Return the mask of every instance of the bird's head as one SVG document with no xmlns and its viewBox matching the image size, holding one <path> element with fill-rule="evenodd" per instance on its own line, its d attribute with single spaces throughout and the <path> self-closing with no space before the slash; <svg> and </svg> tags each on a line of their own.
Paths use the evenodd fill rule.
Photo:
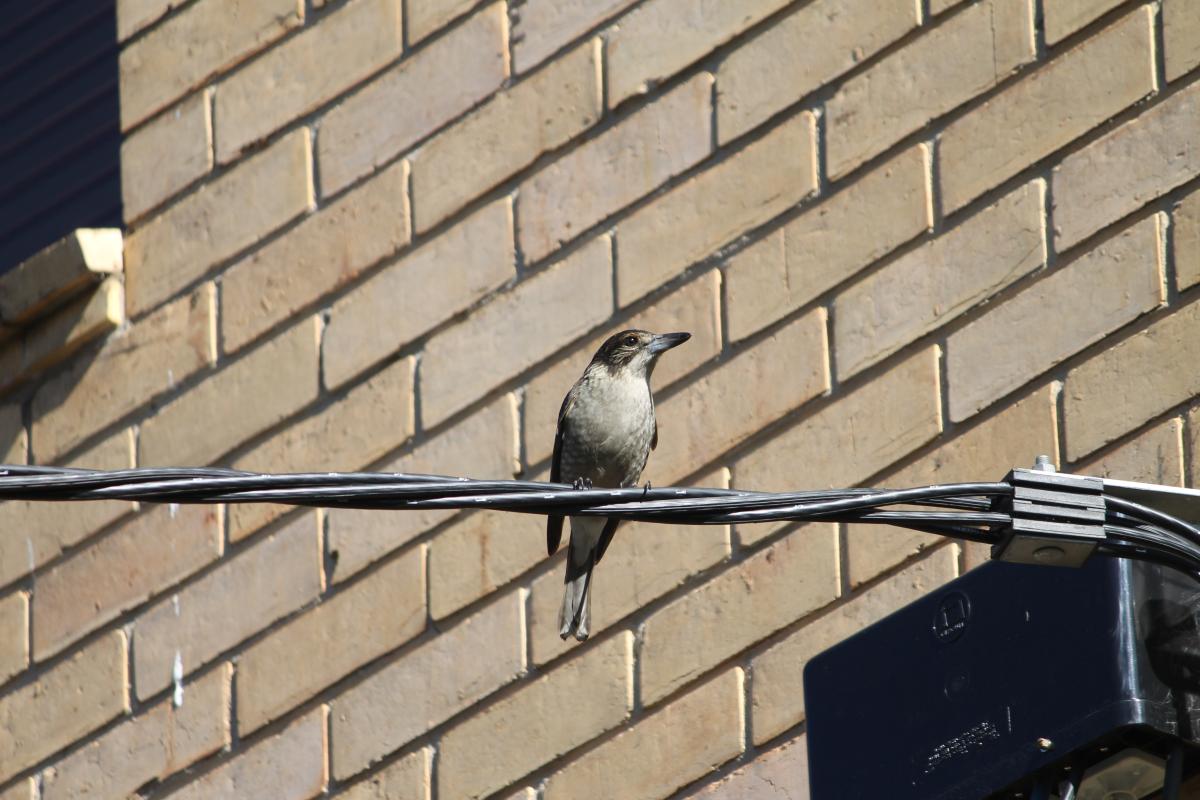
<svg viewBox="0 0 1200 800">
<path fill-rule="evenodd" d="M 648 376 L 662 353 L 687 341 L 692 335 L 686 332 L 657 334 L 642 330 L 625 330 L 609 337 L 598 350 L 593 359 L 593 364 L 601 364 L 613 373 L 625 371 L 637 375 Z"/>
</svg>

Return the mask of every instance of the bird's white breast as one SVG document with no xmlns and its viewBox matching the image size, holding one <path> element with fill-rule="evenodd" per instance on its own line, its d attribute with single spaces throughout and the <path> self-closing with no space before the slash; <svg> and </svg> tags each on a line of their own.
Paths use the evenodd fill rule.
<svg viewBox="0 0 1200 800">
<path fill-rule="evenodd" d="M 649 449 L 654 430 L 654 407 L 649 385 L 644 377 L 618 374 L 590 382 L 590 386 L 582 387 L 570 412 L 570 438 L 563 464 L 564 479 L 570 480 L 569 473 L 591 471 L 581 469 L 585 464 L 592 468 L 598 467 L 607 473 L 615 469 L 623 474 L 587 475 L 599 485 L 615 486 L 637 480 Z"/>
</svg>

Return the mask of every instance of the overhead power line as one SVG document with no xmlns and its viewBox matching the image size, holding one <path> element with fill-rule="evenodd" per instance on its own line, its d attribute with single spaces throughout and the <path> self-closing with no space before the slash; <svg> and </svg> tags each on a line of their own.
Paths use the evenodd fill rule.
<svg viewBox="0 0 1200 800">
<path fill-rule="evenodd" d="M 681 487 L 606 489 L 578 489 L 566 484 L 399 473 L 318 473 L 268 474 L 213 468 L 146 468 L 108 471 L 35 466 L 0 466 L 0 500 L 59 502 L 114 500 L 185 504 L 272 503 L 298 506 L 389 510 L 478 509 L 544 515 L 600 516 L 654 523 L 701 525 L 767 522 L 846 522 L 884 524 L 994 545 L 998 557 L 1054 563 L 1075 563 L 1093 552 L 1151 561 L 1180 569 L 1200 580 L 1200 530 L 1187 522 L 1143 504 L 1106 494 L 1099 479 L 1015 469 L 1004 481 L 944 484 L 897 490 L 858 488 L 783 492 Z"/>
</svg>

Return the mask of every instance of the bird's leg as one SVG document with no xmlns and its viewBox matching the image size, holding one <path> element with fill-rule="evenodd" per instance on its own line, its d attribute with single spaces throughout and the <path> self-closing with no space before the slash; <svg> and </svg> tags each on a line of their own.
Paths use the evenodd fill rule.
<svg viewBox="0 0 1200 800">
<path fill-rule="evenodd" d="M 644 494 L 648 494 L 652 487 L 651 481 L 647 480 L 644 485 L 643 490 L 644 488 Z"/>
<path fill-rule="evenodd" d="M 592 489 L 592 482 L 589 478 L 583 477 L 578 477 L 573 482 L 573 489 L 579 491 Z"/>
</svg>

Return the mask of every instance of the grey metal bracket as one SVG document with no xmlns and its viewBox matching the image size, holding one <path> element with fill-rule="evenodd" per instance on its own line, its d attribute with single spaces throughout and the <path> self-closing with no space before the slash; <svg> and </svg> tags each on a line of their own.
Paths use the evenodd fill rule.
<svg viewBox="0 0 1200 800">
<path fill-rule="evenodd" d="M 1079 567 L 1105 539 L 1105 507 L 1102 479 L 1058 473 L 1046 470 L 1040 458 L 1037 469 L 1013 469 L 1005 479 L 1013 488 L 1013 496 L 1000 500 L 1000 509 L 1010 514 L 1012 522 L 1001 531 L 1001 540 L 992 547 L 992 558 L 1011 562 Z"/>
<path fill-rule="evenodd" d="M 1013 469 L 1005 479 L 1013 488 L 1013 495 L 998 502 L 998 509 L 1011 515 L 1012 523 L 1001 531 L 1001 540 L 991 548 L 993 559 L 1022 563 L 1080 566 L 1105 539 L 1106 496 L 1131 501 L 1192 524 L 1200 524 L 1200 490 L 1115 479 L 1057 473 L 1048 456 L 1038 456 L 1033 469 Z"/>
</svg>

